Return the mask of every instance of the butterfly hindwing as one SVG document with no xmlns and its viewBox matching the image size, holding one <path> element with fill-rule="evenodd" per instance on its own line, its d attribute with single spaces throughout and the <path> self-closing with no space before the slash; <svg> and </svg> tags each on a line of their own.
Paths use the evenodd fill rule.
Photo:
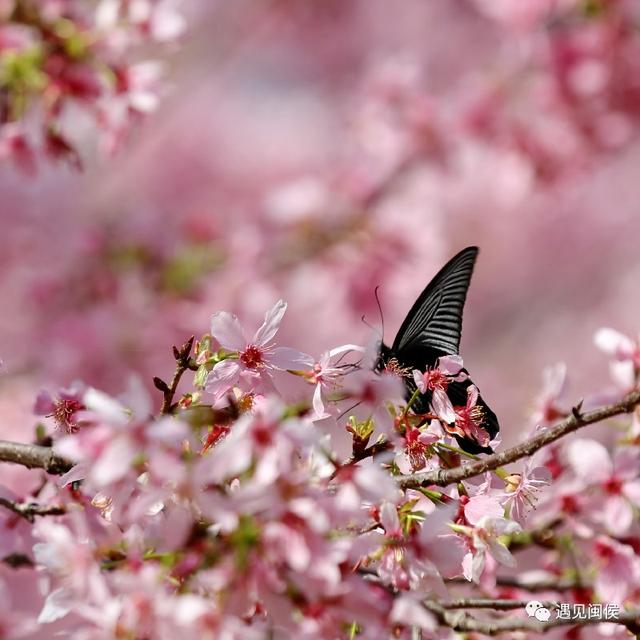
<svg viewBox="0 0 640 640">
<path fill-rule="evenodd" d="M 394 360 L 404 376 L 407 398 L 411 397 L 416 389 L 412 377 L 407 373 L 416 369 L 423 371 L 436 366 L 439 357 L 458 354 L 461 332 L 463 310 L 478 251 L 477 247 L 468 247 L 457 254 L 440 270 L 420 295 L 410 310 L 400 328 L 391 348 L 381 344 L 377 369 L 383 369 L 389 361 Z M 468 377 L 463 380 L 450 382 L 446 393 L 455 407 L 466 406 L 468 387 L 474 383 Z M 498 418 L 479 395 L 476 404 L 482 415 L 481 425 L 492 439 L 499 433 Z M 492 453 L 492 447 L 482 445 L 473 438 L 454 434 L 460 447 L 470 453 Z M 428 391 L 415 399 L 413 408 L 416 413 L 426 413 L 430 411 L 432 392 Z"/>
<path fill-rule="evenodd" d="M 478 251 L 477 247 L 468 247 L 460 252 L 449 261 L 430 282 L 415 302 L 401 326 L 391 349 L 397 353 L 409 350 L 414 346 L 433 349 L 446 354 L 457 354 L 460 341 L 463 309 L 470 281 Z"/>
</svg>

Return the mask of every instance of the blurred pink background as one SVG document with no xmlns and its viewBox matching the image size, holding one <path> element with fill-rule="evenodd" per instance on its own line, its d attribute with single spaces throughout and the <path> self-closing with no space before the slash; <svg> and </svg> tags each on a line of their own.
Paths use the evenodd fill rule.
<svg viewBox="0 0 640 640">
<path fill-rule="evenodd" d="M 122 391 L 129 371 L 168 377 L 172 369 L 171 345 L 208 331 L 209 317 L 216 310 L 234 310 L 248 327 L 260 322 L 265 310 L 281 296 L 289 303 L 279 342 L 313 353 L 347 342 L 367 342 L 373 333 L 361 320 L 380 326 L 373 290 L 379 284 L 388 343 L 420 290 L 451 255 L 471 243 L 482 248 L 466 306 L 461 354 L 484 396 L 501 419 L 506 442 L 515 440 L 526 425 L 545 365 L 566 360 L 572 382 L 570 397 L 577 399 L 607 380 L 606 357 L 592 346 L 593 332 L 604 324 L 636 337 L 639 328 L 640 236 L 640 144 L 637 139 L 640 99 L 640 38 L 619 25 L 637 23 L 637 9 L 621 1 L 589 14 L 585 3 L 406 0 L 400 6 L 380 0 L 185 2 L 191 27 L 178 54 L 167 58 L 170 91 L 116 159 L 87 158 L 85 173 L 50 165 L 30 180 L 3 166 L 0 176 L 0 300 L 0 355 L 7 369 L 0 382 L 2 436 L 26 440 L 32 438 L 31 404 L 40 385 L 53 390 L 78 378 L 112 392 Z"/>
</svg>

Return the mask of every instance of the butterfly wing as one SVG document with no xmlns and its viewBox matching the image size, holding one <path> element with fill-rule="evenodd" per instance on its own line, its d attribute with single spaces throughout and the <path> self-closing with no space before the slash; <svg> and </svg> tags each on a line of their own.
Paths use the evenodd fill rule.
<svg viewBox="0 0 640 640">
<path fill-rule="evenodd" d="M 468 288 L 478 252 L 478 247 L 468 247 L 457 254 L 437 273 L 418 298 L 407 315 L 399 330 L 391 350 L 397 354 L 409 351 L 414 347 L 442 352 L 442 354 L 458 354 L 460 340 L 463 310 Z"/>
<path fill-rule="evenodd" d="M 381 356 L 383 361 L 395 356 L 400 366 L 409 370 L 418 369 L 422 371 L 427 367 L 435 366 L 439 357 L 458 353 L 461 334 L 463 310 L 478 251 L 478 247 L 468 247 L 452 258 L 435 276 L 417 299 L 400 328 L 391 349 L 384 346 Z M 482 425 L 493 440 L 499 431 L 498 418 L 480 396 L 476 402 L 484 414 Z M 473 383 L 469 378 L 464 381 L 450 383 L 447 393 L 454 406 L 464 406 L 467 399 L 467 388 Z M 470 453 L 492 453 L 492 448 L 482 446 L 473 439 L 455 435 L 460 447 Z M 420 396 L 415 400 L 414 409 L 419 412 L 427 412 L 433 395 L 429 392 Z M 414 393 L 415 386 L 411 377 L 405 377 L 405 383 L 409 397 Z"/>
</svg>

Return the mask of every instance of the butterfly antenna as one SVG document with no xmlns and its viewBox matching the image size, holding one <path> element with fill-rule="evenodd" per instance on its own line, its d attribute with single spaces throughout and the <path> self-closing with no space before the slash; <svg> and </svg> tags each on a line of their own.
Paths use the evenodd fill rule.
<svg viewBox="0 0 640 640">
<path fill-rule="evenodd" d="M 379 292 L 380 286 L 381 285 L 379 285 L 375 287 L 374 293 L 379 312 L 381 322 L 382 330 L 382 339 L 384 336 L 384 318 L 380 300 L 378 290 Z"/>
<path fill-rule="evenodd" d="M 375 287 L 374 294 L 376 301 L 380 317 L 382 330 L 381 332 L 376 328 L 371 325 L 366 319 L 366 315 L 364 313 L 361 318 L 361 321 L 373 331 L 379 334 L 381 341 L 384 337 L 384 320 L 380 301 L 378 291 L 380 289 L 380 285 Z"/>
<path fill-rule="evenodd" d="M 347 409 L 343 412 L 337 417 L 337 420 L 341 420 L 345 415 L 354 409 L 361 404 L 361 400 L 352 406 Z"/>
<path fill-rule="evenodd" d="M 361 321 L 368 327 L 372 330 L 372 331 L 377 332 L 377 329 L 370 324 L 366 319 L 366 315 L 364 313 L 361 317 Z"/>
</svg>

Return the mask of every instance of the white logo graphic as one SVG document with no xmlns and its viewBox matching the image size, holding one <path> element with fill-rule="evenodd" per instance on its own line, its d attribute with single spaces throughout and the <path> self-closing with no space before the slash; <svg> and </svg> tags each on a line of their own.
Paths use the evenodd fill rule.
<svg viewBox="0 0 640 640">
<path fill-rule="evenodd" d="M 538 621 L 545 622 L 550 619 L 550 611 L 539 601 L 534 600 L 527 603 L 525 609 L 529 617 L 535 617 Z"/>
</svg>

